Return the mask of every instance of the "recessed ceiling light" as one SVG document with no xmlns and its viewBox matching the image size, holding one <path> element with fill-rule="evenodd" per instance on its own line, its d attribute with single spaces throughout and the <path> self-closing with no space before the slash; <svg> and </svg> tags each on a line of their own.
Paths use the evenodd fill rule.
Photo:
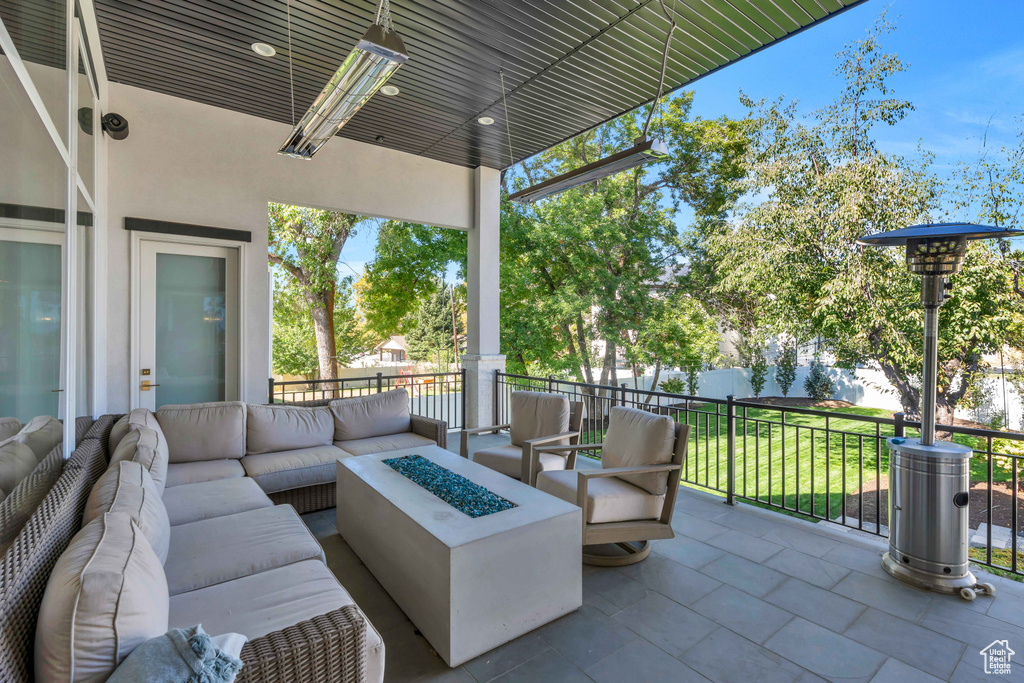
<svg viewBox="0 0 1024 683">
<path fill-rule="evenodd" d="M 257 42 L 251 45 L 252 50 L 261 56 L 268 57 L 273 57 L 276 53 L 276 49 L 272 46 L 266 43 Z"/>
<path fill-rule="evenodd" d="M 400 91 L 398 87 L 393 85 L 384 85 L 380 88 L 380 92 L 384 95 L 389 96 L 394 96 L 398 95 Z"/>
<path fill-rule="evenodd" d="M 494 119 L 490 117 L 485 116 L 479 118 L 478 121 L 479 124 L 488 126 L 494 124 Z"/>
</svg>

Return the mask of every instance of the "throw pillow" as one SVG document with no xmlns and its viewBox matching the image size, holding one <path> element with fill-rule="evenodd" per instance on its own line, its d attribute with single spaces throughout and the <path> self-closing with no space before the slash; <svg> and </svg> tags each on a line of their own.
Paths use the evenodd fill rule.
<svg viewBox="0 0 1024 683">
<path fill-rule="evenodd" d="M 138 681 L 177 683 L 232 683 L 243 665 L 239 658 L 242 647 L 247 639 L 239 634 L 212 637 L 205 633 L 200 624 L 193 627 L 173 629 L 138 646 L 113 673 L 108 679 L 108 683 L 134 683 Z"/>
</svg>

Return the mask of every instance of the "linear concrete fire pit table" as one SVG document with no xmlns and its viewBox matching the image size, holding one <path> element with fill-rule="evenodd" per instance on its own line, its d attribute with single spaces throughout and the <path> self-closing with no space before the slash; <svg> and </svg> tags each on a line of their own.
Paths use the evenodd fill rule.
<svg viewBox="0 0 1024 683">
<path fill-rule="evenodd" d="M 347 458 L 338 462 L 337 527 L 340 534 L 449 666 L 454 667 L 576 609 L 582 605 L 581 509 L 433 445 L 405 450 Z M 513 508 L 473 518 L 454 507 L 382 461 L 407 455 L 421 456 L 517 505 Z"/>
</svg>

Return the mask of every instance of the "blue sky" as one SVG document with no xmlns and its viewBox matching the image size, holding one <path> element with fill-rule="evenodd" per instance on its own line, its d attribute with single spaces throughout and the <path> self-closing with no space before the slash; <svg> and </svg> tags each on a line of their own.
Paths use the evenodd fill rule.
<svg viewBox="0 0 1024 683">
<path fill-rule="evenodd" d="M 884 51 L 897 53 L 908 68 L 890 81 L 895 96 L 914 102 L 916 110 L 894 128 L 879 127 L 874 130 L 881 149 L 892 153 L 915 154 L 918 144 L 935 154 L 935 171 L 944 176 L 961 161 L 976 160 L 987 129 L 989 147 L 1011 146 L 1017 143 L 1016 133 L 1024 124 L 1024 16 L 1024 0 L 892 0 L 889 16 L 898 29 L 883 38 Z M 703 79 L 694 84 L 694 115 L 713 119 L 723 115 L 739 117 L 747 113 L 737 100 L 740 89 L 754 99 L 782 97 L 800 101 L 800 112 L 807 115 L 834 98 L 842 84 L 832 75 L 836 65 L 835 55 L 847 43 L 861 38 L 888 3 L 872 0 Z M 343 275 L 361 271 L 364 263 L 373 259 L 376 231 L 365 230 L 347 242 L 341 257 L 349 264 L 340 268 Z M 688 220 L 685 214 L 678 217 L 682 225 Z"/>
</svg>

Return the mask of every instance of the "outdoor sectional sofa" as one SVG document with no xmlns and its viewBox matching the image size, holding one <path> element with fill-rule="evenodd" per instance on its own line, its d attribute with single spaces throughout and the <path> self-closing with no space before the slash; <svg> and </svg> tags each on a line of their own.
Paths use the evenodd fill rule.
<svg viewBox="0 0 1024 683">
<path fill-rule="evenodd" d="M 275 504 L 275 498 L 333 505 L 336 462 L 340 458 L 444 442 L 445 423 L 410 418 L 407 393 L 400 390 L 312 407 L 263 406 L 228 403 L 167 406 L 154 412 L 138 409 L 116 421 L 105 415 L 104 453 L 111 453 L 86 500 L 69 504 L 81 512 L 81 529 L 67 542 L 47 580 L 35 630 L 35 676 L 39 681 L 104 679 L 136 646 L 173 628 L 200 625 L 213 636 L 236 632 L 250 638 L 240 654 L 244 665 L 238 681 L 383 681 L 384 645 L 379 634 L 326 565 L 323 551 L 291 505 Z M 439 439 L 422 436 L 432 429 Z"/>
</svg>

